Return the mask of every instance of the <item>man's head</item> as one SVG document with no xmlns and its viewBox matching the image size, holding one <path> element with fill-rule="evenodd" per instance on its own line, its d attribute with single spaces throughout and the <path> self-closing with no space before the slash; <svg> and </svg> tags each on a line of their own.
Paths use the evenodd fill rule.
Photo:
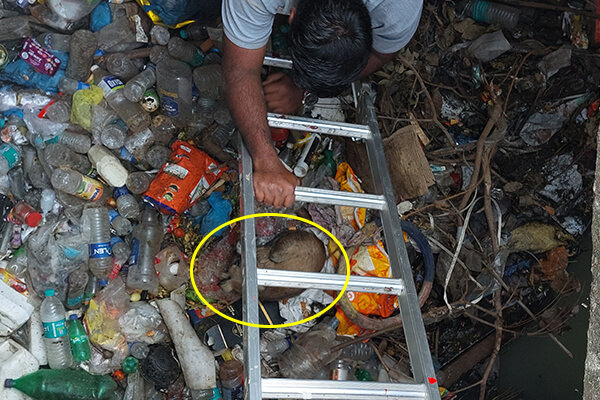
<svg viewBox="0 0 600 400">
<path fill-rule="evenodd" d="M 293 63 L 291 77 L 299 87 L 321 97 L 330 97 L 338 95 L 357 78 L 366 65 L 372 47 L 372 32 L 370 15 L 362 0 L 299 0 L 291 22 L 291 55 Z"/>
</svg>

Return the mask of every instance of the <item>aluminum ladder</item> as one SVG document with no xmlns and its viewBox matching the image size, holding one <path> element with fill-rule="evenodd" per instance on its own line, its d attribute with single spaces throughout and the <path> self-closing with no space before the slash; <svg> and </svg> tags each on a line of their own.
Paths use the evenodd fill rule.
<svg viewBox="0 0 600 400">
<path fill-rule="evenodd" d="M 359 85 L 355 84 L 353 88 L 358 118 L 365 125 L 331 122 L 299 117 L 268 114 L 268 126 L 358 139 L 365 142 L 373 178 L 375 194 L 354 193 L 303 187 L 297 187 L 295 191 L 296 201 L 334 205 L 343 205 L 378 210 L 381 217 L 393 278 L 382 278 L 351 276 L 347 291 L 397 294 L 415 384 L 373 382 L 335 381 L 274 378 L 265 379 L 261 377 L 260 336 L 259 328 L 244 326 L 245 400 L 272 399 L 333 399 L 356 400 L 389 399 L 440 399 L 439 392 L 410 265 L 398 216 L 392 187 L 368 84 Z M 268 286 L 302 288 L 316 288 L 340 291 L 345 283 L 345 275 L 257 269 L 255 219 L 243 220 L 242 237 L 242 259 L 244 267 L 242 316 L 246 322 L 259 324 L 258 286 Z M 251 157 L 241 140 L 241 161 L 240 177 L 241 187 L 241 216 L 255 213 L 255 203 Z"/>
</svg>

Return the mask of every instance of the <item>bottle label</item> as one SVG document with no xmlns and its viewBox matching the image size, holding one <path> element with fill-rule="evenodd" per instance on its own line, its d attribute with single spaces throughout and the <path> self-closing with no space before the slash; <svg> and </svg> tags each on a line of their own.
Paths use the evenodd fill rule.
<svg viewBox="0 0 600 400">
<path fill-rule="evenodd" d="M 112 223 L 117 216 L 118 218 L 119 214 L 117 210 L 111 209 L 110 211 L 109 209 L 109 214 L 110 222 Z"/>
<path fill-rule="evenodd" d="M 83 334 L 79 335 L 78 335 L 71 337 L 70 338 L 71 344 L 74 345 L 84 345 L 88 343 L 89 341 L 87 335 Z"/>
<path fill-rule="evenodd" d="M 0 145 L 0 155 L 4 157 L 8 162 L 9 169 L 10 169 L 20 162 L 21 158 L 17 150 L 12 146 L 8 144 L 4 143 Z"/>
<path fill-rule="evenodd" d="M 198 48 L 192 59 L 188 64 L 192 65 L 190 66 L 196 67 L 200 66 L 204 61 L 205 57 L 204 53 L 199 49 Z"/>
<path fill-rule="evenodd" d="M 123 88 L 124 86 L 123 82 L 119 78 L 112 76 L 106 76 L 96 85 L 104 91 L 104 97 L 106 98 L 116 91 Z"/>
<path fill-rule="evenodd" d="M 136 162 L 136 160 L 130 152 L 124 147 L 123 148 L 122 146 L 120 155 L 123 160 L 132 162 Z"/>
<path fill-rule="evenodd" d="M 77 85 L 77 90 L 85 89 L 89 89 L 92 87 L 88 84 L 83 82 L 77 81 L 78 87 Z"/>
<path fill-rule="evenodd" d="M 219 400 L 223 399 L 223 398 L 220 391 L 218 387 L 216 387 L 212 389 L 213 391 L 213 395 L 209 398 L 206 400 Z"/>
<path fill-rule="evenodd" d="M 77 196 L 88 200 L 95 201 L 100 198 L 103 192 L 103 187 L 101 183 L 93 179 L 86 176 L 82 176 L 82 182 L 76 194 Z"/>
<path fill-rule="evenodd" d="M 58 143 L 59 137 L 61 135 L 57 135 L 52 138 L 45 141 L 45 145 L 46 144 Z M 39 118 L 43 118 L 43 115 L 42 117 Z"/>
<path fill-rule="evenodd" d="M 162 108 L 165 112 L 167 116 L 171 117 L 175 117 L 179 116 L 179 104 L 177 100 L 179 96 L 175 93 L 167 92 L 160 90 L 161 104 Z"/>
<path fill-rule="evenodd" d="M 106 54 L 102 49 L 97 49 L 94 55 L 94 58 L 98 57 L 103 56 Z"/>
<path fill-rule="evenodd" d="M 138 239 L 133 237 L 132 244 L 131 254 L 129 260 L 130 267 L 136 265 L 137 265 L 138 261 L 139 253 L 139 247 L 140 243 Z"/>
<path fill-rule="evenodd" d="M 126 195 L 130 193 L 126 186 L 122 186 L 122 187 L 115 188 L 113 193 L 115 200 L 116 200 L 122 196 Z"/>
<path fill-rule="evenodd" d="M 61 61 L 49 51 L 42 47 L 32 38 L 24 38 L 23 45 L 20 54 L 20 58 L 33 67 L 36 71 L 53 77 L 59 69 L 61 64 Z"/>
<path fill-rule="evenodd" d="M 43 322 L 44 337 L 51 339 L 61 337 L 67 334 L 66 322 L 65 318 L 61 320 L 52 322 Z"/>
<path fill-rule="evenodd" d="M 123 242 L 123 241 L 120 237 L 116 236 L 113 236 L 110 242 L 111 248 L 115 246 L 117 244 Z"/>
<path fill-rule="evenodd" d="M 234 388 L 223 388 L 222 397 L 225 400 L 244 400 L 244 389 L 243 385 L 239 385 Z"/>
<path fill-rule="evenodd" d="M 73 298 L 68 298 L 67 300 L 67 304 L 69 307 L 73 307 L 77 305 L 83 301 L 83 294 Z"/>
<path fill-rule="evenodd" d="M 108 241 L 103 243 L 95 243 L 89 245 L 89 257 L 92 259 L 97 259 L 109 257 L 112 255 L 110 243 Z"/>
</svg>

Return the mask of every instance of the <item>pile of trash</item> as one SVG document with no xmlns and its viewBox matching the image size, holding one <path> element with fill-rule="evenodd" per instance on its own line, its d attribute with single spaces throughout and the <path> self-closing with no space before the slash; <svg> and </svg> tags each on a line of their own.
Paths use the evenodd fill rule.
<svg viewBox="0 0 600 400">
<path fill-rule="evenodd" d="M 239 214 L 238 153 L 239 139 L 221 91 L 222 29 L 218 20 L 192 18 L 198 11 L 191 1 L 168 5 L 146 0 L 136 2 L 70 1 L 0 1 L 0 381 L 0 398 L 179 399 L 244 399 L 242 326 L 215 315 L 199 297 L 191 282 L 192 276 L 203 298 L 232 318 L 241 318 L 240 225 L 224 228 L 211 236 L 190 268 L 190 259 L 203 237 Z M 518 8 L 479 1 L 455 3 L 433 0 L 426 2 L 418 34 L 398 57 L 373 75 L 379 123 L 442 396 L 450 400 L 459 389 L 478 383 L 484 393 L 501 342 L 535 322 L 538 334 L 556 337 L 576 310 L 556 306 L 556 299 L 580 289 L 566 267 L 589 223 L 599 100 L 596 58 L 584 50 L 600 38 L 586 36 L 582 19 L 588 11 L 564 7 Z M 262 376 L 267 377 L 404 382 L 413 382 L 395 296 L 351 292 L 325 317 L 288 329 L 261 330 Z M 281 159 L 308 187 L 374 193 L 363 143 L 276 128 L 271 131 Z M 292 259 L 303 272 L 345 273 L 340 249 L 320 232 L 292 219 L 265 217 L 256 220 L 259 267 L 276 269 Z M 385 238 L 378 226 L 379 214 L 360 208 L 298 204 L 285 212 L 310 219 L 334 234 L 349 253 L 353 275 L 391 277 Z M 261 325 L 300 321 L 330 305 L 337 293 L 312 289 L 301 291 L 272 288 L 261 290 Z M 350 94 L 305 107 L 304 116 L 355 123 Z M 269 43 L 270 54 L 285 54 L 287 30 L 283 21 Z"/>
</svg>

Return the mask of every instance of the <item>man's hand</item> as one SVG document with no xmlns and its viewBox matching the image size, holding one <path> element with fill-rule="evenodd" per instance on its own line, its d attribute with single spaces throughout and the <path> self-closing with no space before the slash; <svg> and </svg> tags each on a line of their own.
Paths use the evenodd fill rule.
<svg viewBox="0 0 600 400">
<path fill-rule="evenodd" d="M 273 112 L 283 114 L 291 114 L 301 106 L 304 91 L 296 86 L 292 80 L 288 75 L 281 73 L 275 73 L 268 76 L 262 84 L 268 109 Z"/>
<path fill-rule="evenodd" d="M 255 163 L 253 178 L 255 197 L 258 201 L 268 205 L 272 205 L 277 208 L 286 207 L 290 207 L 294 202 L 295 197 L 294 192 L 295 187 L 300 184 L 298 178 L 287 170 L 282 164 L 276 165 L 269 168 L 259 168 Z"/>
</svg>

